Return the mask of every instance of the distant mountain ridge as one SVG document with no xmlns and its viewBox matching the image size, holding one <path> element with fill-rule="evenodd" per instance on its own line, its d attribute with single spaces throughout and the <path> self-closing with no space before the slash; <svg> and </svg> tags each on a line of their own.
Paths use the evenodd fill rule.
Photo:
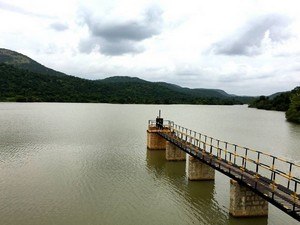
<svg viewBox="0 0 300 225">
<path fill-rule="evenodd" d="M 273 99 L 277 97 L 278 96 L 279 96 L 285 93 L 289 93 L 287 92 L 277 92 L 268 96 L 269 99 Z"/>
<path fill-rule="evenodd" d="M 89 80 L 71 76 L 65 74 L 46 67 L 26 56 L 10 50 L 4 49 L 0 49 L 0 61 L 1 69 L 0 73 L 2 80 L 0 98 L 1 101 L 17 101 L 18 99 L 24 101 L 36 101 L 89 102 L 129 103 L 156 104 L 238 104 L 247 103 L 254 97 L 243 97 L 231 95 L 222 90 L 216 89 L 206 89 L 202 88 L 192 89 L 164 82 L 152 82 L 141 79 L 137 77 L 119 76 L 110 77 L 99 80 Z"/>
<path fill-rule="evenodd" d="M 184 87 L 179 86 L 177 85 L 164 82 L 152 82 L 141 79 L 137 77 L 121 76 L 112 76 L 114 77 L 110 77 L 100 80 L 97 81 L 99 82 L 112 83 L 155 83 L 159 85 L 173 90 L 182 93 L 187 93 L 192 94 L 199 97 L 208 97 L 225 98 L 229 98 L 234 96 L 227 93 L 223 90 L 217 89 L 212 89 L 200 88 L 192 89 Z"/>
<path fill-rule="evenodd" d="M 146 82 L 150 83 L 149 81 L 143 80 L 137 77 L 121 76 L 113 76 L 111 77 L 105 78 L 100 80 L 96 80 L 99 82 L 108 83 L 148 83 Z"/>
<path fill-rule="evenodd" d="M 22 54 L 8 49 L 0 48 L 0 63 L 4 63 L 10 65 L 15 66 L 16 68 L 28 70 L 32 72 L 40 73 L 50 75 L 63 76 L 67 75 L 65 74 L 46 67 L 32 59 Z"/>
</svg>

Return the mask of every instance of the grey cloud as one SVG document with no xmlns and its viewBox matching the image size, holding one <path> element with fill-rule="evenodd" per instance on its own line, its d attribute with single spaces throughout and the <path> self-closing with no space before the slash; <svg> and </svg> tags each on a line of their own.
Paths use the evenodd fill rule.
<svg viewBox="0 0 300 225">
<path fill-rule="evenodd" d="M 247 74 L 236 73 L 232 73 L 234 74 L 229 74 L 223 75 L 218 78 L 218 81 L 222 83 L 231 83 L 248 82 L 254 80 L 261 80 L 268 79 L 274 76 L 274 73 L 262 74 L 263 75 L 250 76 L 245 75 Z"/>
<path fill-rule="evenodd" d="M 84 39 L 80 40 L 79 44 L 78 48 L 79 46 L 79 51 L 83 53 L 86 53 L 87 54 L 93 51 L 93 49 L 98 48 L 97 41 L 92 38 L 88 39 Z"/>
<path fill-rule="evenodd" d="M 272 42 L 280 42 L 289 39 L 291 36 L 286 27 L 290 24 L 291 20 L 287 17 L 283 15 L 275 14 L 270 14 L 265 16 L 259 17 L 247 23 L 244 28 L 243 28 L 236 33 L 221 41 L 213 45 L 212 49 L 214 53 L 218 54 L 231 55 L 244 55 L 251 56 L 261 54 L 262 50 L 261 46 L 266 32 L 269 32 L 269 37 Z"/>
<path fill-rule="evenodd" d="M 90 32 L 90 36 L 88 40 L 84 40 L 80 42 L 79 49 L 82 52 L 88 53 L 94 49 L 99 47 L 101 53 L 107 55 L 120 55 L 128 53 L 138 53 L 143 51 L 143 49 L 140 45 L 140 42 L 151 37 L 160 33 L 162 25 L 162 12 L 160 8 L 156 7 L 150 7 L 145 13 L 142 19 L 138 20 L 128 21 L 118 21 L 114 20 L 110 21 L 105 21 L 104 17 L 102 21 L 98 19 L 91 17 L 89 13 L 84 13 L 81 15 Z"/>
<path fill-rule="evenodd" d="M 117 42 L 113 42 L 107 41 L 108 42 L 102 41 L 102 45 L 100 45 L 100 52 L 106 55 L 120 55 L 128 53 L 133 53 L 131 54 L 143 52 L 144 49 L 136 43 L 126 40 L 121 40 Z"/>
<path fill-rule="evenodd" d="M 176 75 L 185 76 L 190 76 L 199 75 L 200 72 L 204 72 L 201 69 L 193 67 L 185 67 L 179 68 L 180 67 L 176 68 Z"/>
<path fill-rule="evenodd" d="M 0 9 L 13 12 L 16 13 L 22 14 L 28 16 L 32 16 L 42 18 L 48 19 L 52 19 L 56 17 L 32 12 L 17 6 L 11 4 L 3 3 L 5 2 L 0 2 Z"/>
<path fill-rule="evenodd" d="M 79 44 L 79 51 L 87 54 L 95 50 L 100 52 L 105 55 L 109 55 L 114 56 L 130 53 L 134 54 L 135 53 L 139 53 L 143 51 L 144 49 L 138 44 L 128 40 L 122 40 L 115 42 L 107 41 L 104 39 L 92 37 L 92 38 L 81 40 Z"/>
<path fill-rule="evenodd" d="M 117 24 L 119 23 L 103 24 L 94 24 L 88 28 L 93 32 L 91 33 L 95 36 L 101 37 L 108 41 L 112 41 L 113 42 L 123 40 L 140 41 L 148 38 L 154 35 L 159 33 L 158 29 L 155 27 L 147 25 L 147 23 L 141 23 L 134 21 L 130 21 Z"/>
<path fill-rule="evenodd" d="M 59 32 L 67 30 L 69 28 L 67 24 L 62 23 L 58 22 L 50 24 L 50 28 Z"/>
</svg>

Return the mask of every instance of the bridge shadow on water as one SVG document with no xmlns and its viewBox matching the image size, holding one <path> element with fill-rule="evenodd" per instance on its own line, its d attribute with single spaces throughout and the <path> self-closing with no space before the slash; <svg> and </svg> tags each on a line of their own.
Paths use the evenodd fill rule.
<svg viewBox="0 0 300 225">
<path fill-rule="evenodd" d="M 186 161 L 167 161 L 165 157 L 165 150 L 147 150 L 146 160 L 148 172 L 158 180 L 168 184 L 173 191 L 172 196 L 177 199 L 178 203 L 182 205 L 189 214 L 188 216 L 193 216 L 199 224 L 213 224 L 217 225 L 221 224 L 236 225 L 248 225 L 252 224 L 261 225 L 268 225 L 268 217 L 244 218 L 235 218 L 229 215 L 229 205 L 224 205 L 220 199 L 220 193 L 217 193 L 216 184 L 221 185 L 225 184 L 221 182 L 211 181 L 189 181 L 187 177 Z M 224 178 L 222 174 L 218 174 L 215 179 Z M 229 198 L 229 192 L 224 197 L 221 192 L 221 198 Z M 223 187 L 219 187 L 218 189 L 223 189 Z"/>
</svg>

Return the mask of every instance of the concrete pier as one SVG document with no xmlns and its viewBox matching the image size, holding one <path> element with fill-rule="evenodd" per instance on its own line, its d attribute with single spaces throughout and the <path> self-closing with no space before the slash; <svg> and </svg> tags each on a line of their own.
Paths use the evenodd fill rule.
<svg viewBox="0 0 300 225">
<path fill-rule="evenodd" d="M 151 150 L 165 150 L 166 148 L 166 139 L 162 138 L 161 136 L 157 134 L 157 130 L 158 131 L 156 127 L 149 127 L 147 131 L 147 148 Z M 167 132 L 169 131 L 165 129 L 163 132 Z"/>
<path fill-rule="evenodd" d="M 173 144 L 168 141 L 166 143 L 166 159 L 170 161 L 182 161 L 186 160 L 186 153 L 182 150 Z"/>
<path fill-rule="evenodd" d="M 231 179 L 230 182 L 230 207 L 229 211 L 232 216 L 237 217 L 242 217 L 263 216 L 267 216 L 268 214 L 268 202 L 255 193 L 247 187 L 239 184 L 237 181 Z"/>
<path fill-rule="evenodd" d="M 188 179 L 191 180 L 214 180 L 215 176 L 215 170 L 211 167 L 202 162 L 195 158 L 191 156 L 189 156 L 188 169 Z"/>
</svg>

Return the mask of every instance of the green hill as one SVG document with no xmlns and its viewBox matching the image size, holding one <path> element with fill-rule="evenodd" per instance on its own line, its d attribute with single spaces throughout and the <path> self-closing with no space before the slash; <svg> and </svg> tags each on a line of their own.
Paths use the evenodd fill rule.
<svg viewBox="0 0 300 225">
<path fill-rule="evenodd" d="M 214 98 L 223 98 L 221 99 L 227 98 L 231 98 L 232 96 L 228 94 L 224 91 L 215 89 L 199 89 L 201 88 L 196 89 L 184 88 L 177 85 L 167 83 L 163 82 L 157 82 L 157 84 L 173 90 L 177 92 L 178 92 L 191 95 L 195 97 L 200 97 L 209 98 L 213 97 Z"/>
<path fill-rule="evenodd" d="M 178 85 L 168 83 L 164 82 L 152 82 L 146 81 L 136 77 L 120 76 L 116 76 L 112 77 L 106 78 L 102 80 L 98 80 L 97 82 L 102 83 L 115 83 L 122 84 L 126 83 L 126 85 L 138 84 L 139 85 L 143 84 L 154 85 L 155 87 L 159 87 L 164 89 L 171 90 L 179 94 L 190 96 L 193 98 L 214 99 L 230 100 L 234 100 L 235 102 L 248 103 L 255 98 L 251 97 L 249 97 L 237 96 L 231 95 L 222 90 L 218 89 L 206 89 L 202 88 L 192 89 L 178 86 Z"/>
<path fill-rule="evenodd" d="M 23 69 L 38 73 L 50 75 L 63 76 L 67 74 L 65 74 L 46 67 L 37 62 L 30 58 L 29 57 L 17 52 L 6 49 L 0 48 L 0 63 L 4 63 L 10 65 L 11 65 L 20 69 Z"/>
<path fill-rule="evenodd" d="M 0 101 L 20 101 L 33 102 L 37 101 L 48 102 L 92 102 L 115 103 L 159 104 L 241 104 L 241 102 L 231 98 L 226 98 L 222 99 L 213 97 L 204 97 L 196 96 L 185 91 L 180 92 L 168 87 L 164 84 L 145 81 L 137 78 L 123 77 L 114 77 L 101 80 L 93 81 L 70 76 L 56 76 L 37 73 L 21 69 L 5 64 L 0 64 Z"/>
<path fill-rule="evenodd" d="M 71 76 L 65 74 L 51 69 L 44 66 L 24 55 L 7 49 L 0 48 L 0 80 L 1 84 L 0 101 L 28 101 L 59 102 L 87 102 L 122 103 L 155 104 L 224 104 L 229 105 L 247 103 L 254 98 L 250 97 L 243 97 L 231 95 L 222 90 L 216 89 L 196 89 L 184 88 L 177 85 L 161 82 L 150 82 L 136 77 L 116 76 L 100 80 L 89 80 Z"/>
<path fill-rule="evenodd" d="M 110 77 L 100 80 L 96 80 L 100 83 L 151 83 L 149 82 L 136 77 L 122 76 L 112 76 L 114 77 Z"/>
</svg>

